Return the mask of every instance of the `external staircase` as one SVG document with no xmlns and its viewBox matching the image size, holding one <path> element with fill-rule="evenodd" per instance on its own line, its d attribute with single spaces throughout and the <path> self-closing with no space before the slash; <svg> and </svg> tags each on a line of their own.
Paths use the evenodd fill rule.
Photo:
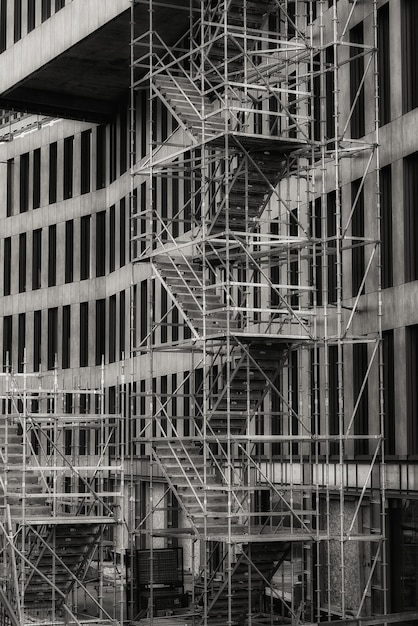
<svg viewBox="0 0 418 626">
<path fill-rule="evenodd" d="M 106 524 L 113 521 L 91 515 L 87 516 L 68 515 L 60 511 L 58 501 L 48 487 L 46 477 L 41 478 L 42 473 L 37 467 L 29 446 L 25 446 L 21 426 L 16 422 L 4 419 L 0 431 L 0 449 L 2 469 L 1 490 L 4 518 L 3 525 L 14 539 L 10 545 L 11 563 L 16 563 L 16 573 L 19 597 L 10 597 L 10 606 L 26 620 L 36 619 L 40 615 L 52 615 L 65 605 L 70 592 L 78 581 L 82 581 L 93 557 Z"/>
</svg>

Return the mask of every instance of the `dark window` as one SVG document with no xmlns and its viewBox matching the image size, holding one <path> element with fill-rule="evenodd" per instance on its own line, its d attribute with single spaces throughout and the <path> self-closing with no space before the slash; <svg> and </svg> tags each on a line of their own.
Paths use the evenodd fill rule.
<svg viewBox="0 0 418 626">
<path fill-rule="evenodd" d="M 418 325 L 414 325 L 406 328 L 406 377 L 407 399 L 407 418 L 408 440 L 408 454 L 414 455 L 418 454 L 418 422 L 417 418 L 418 412 L 418 389 L 417 385 L 418 375 Z"/>
<path fill-rule="evenodd" d="M 368 404 L 368 384 L 366 378 L 366 374 L 368 367 L 367 344 L 353 344 L 353 406 L 357 406 L 357 410 L 354 419 L 354 435 L 367 435 L 369 431 Z M 369 449 L 368 440 L 359 438 L 355 440 L 354 450 L 356 455 L 368 454 Z"/>
<path fill-rule="evenodd" d="M 28 32 L 32 31 L 35 27 L 35 20 L 36 0 L 27 0 L 27 32 Z"/>
<path fill-rule="evenodd" d="M 47 352 L 47 366 L 48 370 L 54 369 L 56 364 L 56 360 L 58 349 L 58 308 L 52 308 L 48 310 L 48 327 L 47 331 L 48 335 Z"/>
<path fill-rule="evenodd" d="M 42 0 L 42 11 L 41 16 L 42 22 L 46 21 L 51 15 L 51 0 Z"/>
<path fill-rule="evenodd" d="M 141 344 L 144 342 L 147 336 L 148 322 L 147 324 L 148 316 L 147 312 L 148 304 L 148 287 L 147 280 L 143 280 L 140 285 L 140 338 Z"/>
<path fill-rule="evenodd" d="M 356 46 L 350 46 L 350 104 L 354 107 L 351 119 L 351 134 L 352 138 L 359 138 L 364 136 L 365 132 L 365 120 L 364 83 L 362 82 L 364 78 L 364 49 Z M 350 42 L 354 44 L 364 44 L 364 33 L 363 24 L 362 22 L 350 30 Z"/>
<path fill-rule="evenodd" d="M 322 281 L 322 248 L 321 244 L 315 244 L 314 251 L 311 274 L 312 278 L 312 283 L 315 287 L 316 293 L 316 302 L 318 306 L 322 306 L 322 290 L 323 286 Z M 322 203 L 321 198 L 316 198 L 314 202 L 312 202 L 310 207 L 311 211 L 310 219 L 311 223 L 311 235 L 313 239 L 321 241 L 322 237 Z"/>
<path fill-rule="evenodd" d="M 101 299 L 96 301 L 96 360 L 95 358 L 96 365 L 101 365 L 102 360 L 105 356 L 106 342 L 106 299 Z"/>
<path fill-rule="evenodd" d="M 21 39 L 22 33 L 22 0 L 14 0 L 14 43 Z"/>
<path fill-rule="evenodd" d="M 42 255 L 42 229 L 38 229 L 33 231 L 32 240 L 32 289 L 35 290 L 41 288 Z"/>
<path fill-rule="evenodd" d="M 40 208 L 41 192 L 41 149 L 36 149 L 33 154 L 33 209 Z"/>
<path fill-rule="evenodd" d="M 49 226 L 48 241 L 48 286 L 56 286 L 56 277 L 57 255 L 57 230 L 56 225 Z"/>
<path fill-rule="evenodd" d="M 89 341 L 88 306 L 88 302 L 80 303 L 80 367 L 84 367 L 88 366 L 88 345 Z"/>
<path fill-rule="evenodd" d="M 21 155 L 20 160 L 20 213 L 26 212 L 28 210 L 29 200 L 29 153 Z"/>
<path fill-rule="evenodd" d="M 81 133 L 81 162 L 80 166 L 81 168 L 81 194 L 89 193 L 90 189 L 91 163 L 91 131 L 90 129 Z"/>
<path fill-rule="evenodd" d="M 43 311 L 39 310 L 34 312 L 34 322 L 33 345 L 33 367 L 34 371 L 40 371 L 41 361 L 41 350 L 42 328 L 42 312 Z"/>
<path fill-rule="evenodd" d="M 109 124 L 109 179 L 111 183 L 116 179 L 117 171 L 116 165 L 117 163 L 117 156 L 116 152 L 117 142 L 117 131 L 116 122 Z"/>
<path fill-rule="evenodd" d="M 334 49 L 332 46 L 328 46 L 325 51 L 326 73 L 326 87 L 325 85 L 326 93 L 326 135 L 329 140 L 335 137 L 335 120 L 334 118 L 335 106 L 334 96 L 335 92 L 334 83 L 335 85 L 334 64 Z"/>
<path fill-rule="evenodd" d="M 379 103 L 380 125 L 384 125 L 391 120 L 391 105 L 390 101 L 391 93 L 390 68 L 390 36 L 389 13 L 389 1 L 378 10 L 378 69 L 379 91 Z"/>
<path fill-rule="evenodd" d="M 19 283 L 18 287 L 19 293 L 24 292 L 26 289 L 26 233 L 21 233 L 19 236 L 19 260 L 18 277 Z"/>
<path fill-rule="evenodd" d="M 119 251 L 120 261 L 120 267 L 124 266 L 126 262 L 126 203 L 125 198 L 122 198 L 120 202 L 120 231 L 119 235 L 120 239 L 119 243 L 120 245 Z"/>
<path fill-rule="evenodd" d="M 3 295 L 5 296 L 10 295 L 11 291 L 11 237 L 4 238 L 4 255 L 3 278 Z"/>
<path fill-rule="evenodd" d="M 57 200 L 57 143 L 55 142 L 49 145 L 49 204 L 54 204 Z"/>
<path fill-rule="evenodd" d="M 414 0 L 403 0 L 402 5 L 401 40 L 402 52 L 402 68 L 403 112 L 405 113 L 417 107 L 418 105 L 418 40 L 417 36 L 418 28 L 418 3 Z"/>
<path fill-rule="evenodd" d="M 327 270 L 328 282 L 328 301 L 331 303 L 335 303 L 337 299 L 337 276 L 336 237 L 337 231 L 336 208 L 336 192 L 334 191 L 327 194 L 327 235 L 328 239 L 327 252 L 327 260 L 328 266 Z"/>
<path fill-rule="evenodd" d="M 116 358 L 116 295 L 112 295 L 109 300 L 109 363 L 115 362 Z"/>
<path fill-rule="evenodd" d="M 74 225 L 73 220 L 68 220 L 65 224 L 65 283 L 69 283 L 73 281 L 74 254 Z"/>
<path fill-rule="evenodd" d="M 328 350 L 328 368 L 329 400 L 328 404 L 329 412 L 328 420 L 329 424 L 329 434 L 331 437 L 339 434 L 339 379 L 338 356 L 338 346 L 330 346 Z M 339 453 L 338 444 L 335 439 L 331 439 L 329 446 L 329 453 L 334 455 Z"/>
<path fill-rule="evenodd" d="M 383 331 L 383 389 L 384 411 L 384 424 L 385 450 L 386 454 L 395 454 L 395 389 L 395 376 L 394 365 L 395 361 L 394 344 L 394 334 L 393 330 Z"/>
<path fill-rule="evenodd" d="M 24 372 L 25 357 L 26 337 L 26 317 L 25 313 L 21 313 L 18 317 L 18 352 L 17 356 L 18 360 L 18 372 Z"/>
<path fill-rule="evenodd" d="M 161 343 L 166 343 L 168 339 L 168 322 L 167 318 L 168 306 L 168 300 L 166 288 L 163 284 L 161 287 L 161 299 L 160 303 L 161 313 Z"/>
<path fill-rule="evenodd" d="M 115 219 L 116 221 L 115 212 L 115 205 L 111 205 L 109 213 L 109 273 L 113 272 L 115 269 Z"/>
<path fill-rule="evenodd" d="M 65 0 L 55 0 L 55 12 L 59 11 L 60 9 L 64 8 L 65 4 Z"/>
<path fill-rule="evenodd" d="M 62 368 L 65 369 L 70 367 L 71 361 L 70 355 L 71 353 L 71 305 L 65 305 L 62 310 Z"/>
<path fill-rule="evenodd" d="M 351 183 L 351 200 L 353 209 L 351 222 L 352 240 L 352 297 L 357 296 L 361 283 L 364 277 L 365 267 L 365 259 L 364 240 L 355 238 L 360 237 L 364 238 L 364 188 L 360 179 Z M 364 292 L 364 285 L 362 289 L 362 295 Z"/>
<path fill-rule="evenodd" d="M 393 286 L 393 249 L 392 234 L 393 230 L 392 225 L 392 185 L 391 166 L 389 165 L 381 169 L 380 174 L 381 206 L 381 247 L 382 269 L 382 287 L 387 288 Z"/>
<path fill-rule="evenodd" d="M 101 211 L 96 214 L 96 276 L 104 276 L 106 270 L 105 266 L 106 262 L 106 211 Z"/>
<path fill-rule="evenodd" d="M 74 137 L 67 137 L 64 141 L 64 154 L 63 177 L 63 198 L 66 199 L 71 198 L 73 194 L 73 157 Z"/>
<path fill-rule="evenodd" d="M 3 317 L 3 371 L 7 371 L 7 367 L 11 367 L 12 361 L 13 329 L 12 316 L 8 315 Z"/>
<path fill-rule="evenodd" d="M 96 158 L 96 188 L 101 189 L 105 187 L 106 181 L 106 126 L 99 126 L 97 129 L 97 135 Z"/>
<path fill-rule="evenodd" d="M 119 297 L 119 358 L 122 360 L 125 356 L 125 291 L 121 291 Z"/>
<path fill-rule="evenodd" d="M 14 192 L 14 158 L 7 160 L 7 185 L 6 200 L 7 204 L 6 208 L 7 214 L 7 218 L 13 214 Z"/>
<path fill-rule="evenodd" d="M 88 279 L 90 276 L 90 227 L 91 215 L 81 217 L 80 244 L 80 280 Z"/>
<path fill-rule="evenodd" d="M 404 220 L 405 280 L 408 282 L 418 279 L 418 248 L 417 244 L 418 236 L 418 213 L 417 209 L 418 189 L 418 153 L 415 153 L 404 159 Z"/>
<path fill-rule="evenodd" d="M 1 0 L 0 5 L 0 53 L 4 52 L 6 48 L 7 42 L 7 0 Z"/>
<path fill-rule="evenodd" d="M 122 174 L 126 171 L 127 167 L 128 143 L 128 133 L 127 112 L 127 108 L 123 108 L 121 112 L 120 117 L 120 174 Z"/>
</svg>

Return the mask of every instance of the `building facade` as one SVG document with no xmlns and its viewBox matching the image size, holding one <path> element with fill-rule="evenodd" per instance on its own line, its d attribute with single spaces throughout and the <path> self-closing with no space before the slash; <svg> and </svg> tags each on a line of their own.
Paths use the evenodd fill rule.
<svg viewBox="0 0 418 626">
<path fill-rule="evenodd" d="M 0 166 L 1 350 L 2 358 L 2 488 L 4 492 L 2 618 L 5 623 L 149 620 L 180 614 L 193 625 L 315 623 L 342 619 L 352 624 L 391 613 L 400 624 L 418 619 L 417 407 L 418 330 L 415 194 L 418 177 L 416 30 L 418 11 L 415 0 L 133 1 L 126 0 L 0 1 Z M 107 587 L 114 593 L 110 609 Z"/>
</svg>

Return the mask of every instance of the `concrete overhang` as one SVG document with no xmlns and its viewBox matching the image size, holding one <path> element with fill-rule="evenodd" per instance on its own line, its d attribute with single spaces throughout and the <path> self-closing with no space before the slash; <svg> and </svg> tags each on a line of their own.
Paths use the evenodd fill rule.
<svg viewBox="0 0 418 626">
<path fill-rule="evenodd" d="M 130 82 L 131 0 L 74 0 L 65 7 L 5 51 L 0 56 L 0 108 L 20 110 L 38 114 L 102 123 L 112 118 L 121 101 L 126 100 Z M 160 3 L 156 2 L 153 8 L 153 22 L 156 29 L 169 46 L 175 43 L 189 26 L 189 0 L 166 0 Z M 149 25 L 148 3 L 138 1 L 135 5 L 135 37 L 140 36 L 148 31 Z"/>
</svg>

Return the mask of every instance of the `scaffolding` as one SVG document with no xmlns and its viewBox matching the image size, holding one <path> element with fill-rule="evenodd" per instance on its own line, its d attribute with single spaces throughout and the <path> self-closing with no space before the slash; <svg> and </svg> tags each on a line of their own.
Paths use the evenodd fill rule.
<svg viewBox="0 0 418 626">
<path fill-rule="evenodd" d="M 2 516 L 0 521 L 1 563 L 1 624 L 20 626 L 28 624 L 92 624 L 122 623 L 124 612 L 123 520 L 124 464 L 124 446 L 121 416 L 117 411 L 105 412 L 104 366 L 102 367 L 100 386 L 93 388 L 65 384 L 59 377 L 57 371 L 47 374 L 15 372 L 6 366 L 6 372 L 0 376 L 2 409 L 1 440 L 1 466 Z"/>
<path fill-rule="evenodd" d="M 305 623 L 344 619 L 346 623 L 386 613 L 385 500 L 379 256 L 379 194 L 377 46 L 377 2 L 290 0 L 203 0 L 196 2 L 137 0 L 132 1 L 132 103 L 140 103 L 146 153 L 137 158 L 133 174 L 132 213 L 132 255 L 140 276 L 133 291 L 133 308 L 137 313 L 139 296 L 146 302 L 147 324 L 139 316 L 134 350 L 142 373 L 137 396 L 139 423 L 137 441 L 149 455 L 149 506 L 132 532 L 133 542 L 148 547 L 152 565 L 157 548 L 182 545 L 191 562 L 190 623 L 206 625 Z M 159 29 L 161 11 L 184 14 L 184 34 L 177 42 L 165 41 Z M 152 573 L 148 605 L 131 612 L 131 617 L 155 620 L 162 615 Z M 149 18 L 148 31 L 137 34 L 134 25 Z M 178 523 L 166 523 L 174 506 Z"/>
</svg>

